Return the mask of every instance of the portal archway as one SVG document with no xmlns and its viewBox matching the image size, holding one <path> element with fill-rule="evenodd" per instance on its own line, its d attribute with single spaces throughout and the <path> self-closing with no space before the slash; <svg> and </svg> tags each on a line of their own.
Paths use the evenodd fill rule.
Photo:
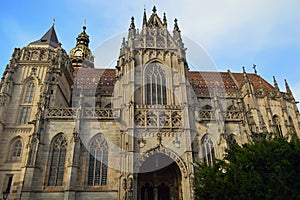
<svg viewBox="0 0 300 200">
<path fill-rule="evenodd" d="M 182 190 L 181 182 L 182 176 L 179 168 L 176 162 L 166 155 L 161 153 L 158 153 L 151 156 L 143 162 L 140 168 L 140 173 L 137 174 L 137 194 L 138 200 L 177 200 L 182 199 L 182 194 L 181 190 Z"/>
</svg>

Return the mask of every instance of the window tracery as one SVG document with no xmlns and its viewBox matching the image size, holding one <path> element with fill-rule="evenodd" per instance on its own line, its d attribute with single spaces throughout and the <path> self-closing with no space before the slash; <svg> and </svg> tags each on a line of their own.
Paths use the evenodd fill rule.
<svg viewBox="0 0 300 200">
<path fill-rule="evenodd" d="M 21 124 L 26 124 L 28 121 L 29 120 L 32 107 L 34 94 L 35 90 L 35 86 L 33 82 L 32 81 L 27 84 L 24 94 L 21 104 L 20 108 L 19 121 L 17 121 Z"/>
<path fill-rule="evenodd" d="M 60 134 L 53 139 L 51 147 L 51 151 L 50 168 L 48 184 L 50 186 L 62 186 L 63 182 L 64 173 L 66 157 L 67 145 L 67 141 L 63 135 L 64 134 Z"/>
<path fill-rule="evenodd" d="M 166 76 L 165 72 L 162 68 L 159 63 L 151 63 L 147 68 L 145 72 L 145 78 L 146 86 L 145 90 L 146 104 L 149 105 L 157 105 L 155 104 L 162 105 L 166 105 L 167 103 L 167 99 L 166 80 Z"/>
<path fill-rule="evenodd" d="M 282 131 L 279 118 L 277 115 L 274 115 L 273 118 L 273 123 L 275 131 L 276 136 L 282 136 Z"/>
<path fill-rule="evenodd" d="M 201 147 L 203 162 L 205 162 L 207 165 L 212 166 L 215 159 L 215 154 L 214 145 L 212 140 L 208 135 L 204 135 L 201 141 Z"/>
<path fill-rule="evenodd" d="M 10 150 L 11 154 L 10 152 L 9 160 L 12 161 L 17 162 L 15 161 L 20 161 L 21 156 L 22 152 L 22 142 L 20 138 L 16 139 L 12 144 Z"/>
<path fill-rule="evenodd" d="M 107 178 L 108 150 L 108 146 L 106 141 L 101 135 L 97 135 L 92 141 L 90 147 L 89 161 L 88 178 L 88 185 L 93 186 L 106 185 L 107 183 Z"/>
</svg>

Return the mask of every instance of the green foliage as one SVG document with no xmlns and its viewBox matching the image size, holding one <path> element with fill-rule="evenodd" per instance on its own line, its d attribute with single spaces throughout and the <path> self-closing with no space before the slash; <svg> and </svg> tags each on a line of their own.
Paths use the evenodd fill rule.
<svg viewBox="0 0 300 200">
<path fill-rule="evenodd" d="M 241 147 L 236 144 L 232 144 L 224 159 L 216 161 L 212 167 L 208 166 L 204 163 L 196 163 L 195 166 L 196 171 L 195 176 L 195 195 L 196 199 L 244 199 L 270 199 L 274 200 L 279 199 L 300 199 L 300 140 L 295 137 L 289 142 L 284 138 L 277 138 L 273 140 L 261 140 L 252 144 L 246 144 Z"/>
</svg>

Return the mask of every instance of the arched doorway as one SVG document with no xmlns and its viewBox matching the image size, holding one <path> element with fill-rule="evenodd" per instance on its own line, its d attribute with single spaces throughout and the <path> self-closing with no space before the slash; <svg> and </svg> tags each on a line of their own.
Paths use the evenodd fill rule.
<svg viewBox="0 0 300 200">
<path fill-rule="evenodd" d="M 179 168 L 176 162 L 172 160 L 169 156 L 161 153 L 157 153 L 149 157 L 141 166 L 137 175 L 137 185 L 138 193 L 137 191 L 138 200 L 178 200 L 182 199 L 181 190 L 181 173 Z"/>
</svg>

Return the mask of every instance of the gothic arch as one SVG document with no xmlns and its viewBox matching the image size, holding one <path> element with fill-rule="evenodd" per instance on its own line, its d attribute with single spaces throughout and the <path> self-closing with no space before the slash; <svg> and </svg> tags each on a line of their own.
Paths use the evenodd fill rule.
<svg viewBox="0 0 300 200">
<path fill-rule="evenodd" d="M 24 142 L 21 136 L 18 135 L 10 140 L 9 145 L 9 153 L 7 155 L 7 161 L 12 162 L 18 162 L 22 159 L 22 155 L 24 150 Z"/>
<path fill-rule="evenodd" d="M 142 89 L 143 103 L 146 104 L 150 105 L 161 104 L 161 105 L 172 104 L 173 99 L 172 92 L 172 84 L 171 69 L 160 60 L 156 58 L 149 60 L 143 67 L 142 85 L 143 85 Z"/>
<path fill-rule="evenodd" d="M 67 148 L 68 144 L 67 139 L 64 134 L 60 132 L 53 137 L 50 144 L 49 153 L 49 162 L 48 166 L 47 178 L 48 180 L 46 181 L 48 186 L 61 186 L 63 185 L 64 175 L 67 159 L 66 160 L 67 154 Z"/>
<path fill-rule="evenodd" d="M 277 114 L 274 114 L 272 117 L 273 126 L 274 128 L 274 132 L 276 136 L 283 136 L 283 134 L 281 126 L 281 120 Z"/>
<path fill-rule="evenodd" d="M 216 157 L 216 150 L 215 146 L 216 144 L 212 137 L 208 134 L 206 134 L 201 138 L 200 145 L 200 150 L 201 154 L 200 154 L 203 161 L 204 162 L 211 166 L 213 163 Z"/>
<path fill-rule="evenodd" d="M 34 77 L 27 77 L 23 82 L 21 93 L 19 100 L 19 104 L 17 114 L 16 122 L 20 124 L 24 124 L 27 123 L 31 116 L 34 103 L 35 103 L 35 97 L 37 93 L 38 80 Z"/>
<path fill-rule="evenodd" d="M 106 185 L 107 183 L 108 167 L 108 144 L 106 138 L 100 133 L 99 133 L 94 136 L 91 139 L 88 144 L 88 153 L 87 160 L 88 158 L 87 164 L 88 162 L 87 177 L 87 185 L 92 186 Z"/>
<path fill-rule="evenodd" d="M 189 173 L 187 167 L 185 163 L 179 155 L 175 152 L 170 149 L 163 147 L 159 146 L 159 147 L 153 149 L 145 153 L 141 156 L 139 157 L 135 163 L 134 170 L 134 172 L 139 172 L 140 167 L 141 167 L 146 160 L 153 155 L 160 153 L 165 155 L 171 158 L 178 166 L 184 178 L 187 178 Z"/>
</svg>

